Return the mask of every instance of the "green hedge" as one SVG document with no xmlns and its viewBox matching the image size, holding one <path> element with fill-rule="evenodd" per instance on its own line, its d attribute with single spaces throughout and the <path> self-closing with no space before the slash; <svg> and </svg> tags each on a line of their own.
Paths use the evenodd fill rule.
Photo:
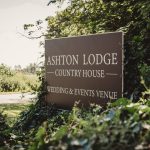
<svg viewBox="0 0 150 150">
<path fill-rule="evenodd" d="M 15 136 L 12 139 L 13 142 L 8 146 L 15 149 L 19 148 L 33 150 L 82 150 L 100 150 L 118 150 L 122 149 L 123 150 L 144 149 L 148 150 L 150 147 L 150 101 L 142 99 L 136 103 L 132 103 L 130 100 L 122 98 L 110 104 L 108 104 L 106 109 L 103 108 L 97 105 L 91 104 L 90 108 L 78 108 L 77 102 L 71 111 L 57 109 L 57 108 L 52 105 L 48 105 L 44 103 L 37 103 L 30 108 L 30 109 L 23 113 L 14 126 L 12 134 Z"/>
<path fill-rule="evenodd" d="M 8 67 L 4 65 L 0 65 L 0 92 L 28 92 L 35 91 L 37 90 L 39 86 L 38 77 L 35 75 L 27 73 L 20 72 L 16 72 L 12 70 Z"/>
</svg>

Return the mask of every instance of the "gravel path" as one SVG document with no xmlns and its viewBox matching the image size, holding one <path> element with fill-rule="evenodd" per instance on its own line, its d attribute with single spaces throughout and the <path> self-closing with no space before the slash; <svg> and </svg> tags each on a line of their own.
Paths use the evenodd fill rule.
<svg viewBox="0 0 150 150">
<path fill-rule="evenodd" d="M 0 94 L 0 104 L 5 104 L 10 103 L 8 104 L 13 103 L 26 103 L 30 102 L 36 98 L 36 95 L 32 95 L 31 93 L 23 93 L 25 94 L 20 93 L 18 94 Z"/>
</svg>

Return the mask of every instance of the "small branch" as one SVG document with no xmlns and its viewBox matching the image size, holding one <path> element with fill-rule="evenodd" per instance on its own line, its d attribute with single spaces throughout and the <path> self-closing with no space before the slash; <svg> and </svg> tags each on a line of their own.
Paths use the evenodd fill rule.
<svg viewBox="0 0 150 150">
<path fill-rule="evenodd" d="M 49 34 L 42 34 L 39 36 L 28 36 L 22 33 L 17 31 L 17 33 L 24 37 L 28 38 L 29 39 L 39 39 L 39 38 L 47 36 Z"/>
</svg>

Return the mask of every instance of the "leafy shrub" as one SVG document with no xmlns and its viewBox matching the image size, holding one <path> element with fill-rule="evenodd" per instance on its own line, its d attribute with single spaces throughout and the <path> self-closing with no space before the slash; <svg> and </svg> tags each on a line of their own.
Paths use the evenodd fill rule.
<svg viewBox="0 0 150 150">
<path fill-rule="evenodd" d="M 39 84 L 40 84 L 38 80 L 38 77 L 35 75 L 19 72 L 15 72 L 11 70 L 10 70 L 4 66 L 0 68 L 1 69 L 0 80 L 0 92 L 28 92 L 37 91 L 38 87 L 39 89 Z"/>
<path fill-rule="evenodd" d="M 1 111 L 0 113 L 0 147 L 3 146 L 5 146 L 10 138 L 10 137 L 7 131 L 5 131 L 9 129 L 9 127 L 6 122 L 6 119 L 4 115 L 3 116 Z"/>
<path fill-rule="evenodd" d="M 11 69 L 9 67 L 3 64 L 1 64 L 0 67 L 0 76 L 6 75 L 7 76 L 13 76 L 14 74 L 13 70 L 12 72 Z"/>
<path fill-rule="evenodd" d="M 36 149 L 49 149 L 54 150 L 58 149 L 62 150 L 66 149 L 70 150 L 85 149 L 89 150 L 91 149 L 95 150 L 102 149 L 108 150 L 111 149 L 115 150 L 122 149 L 124 150 L 129 149 L 137 149 L 141 147 L 146 149 L 150 148 L 150 115 L 150 108 L 148 104 L 143 102 L 135 103 L 131 103 L 131 101 L 125 99 L 121 99 L 111 104 L 110 104 L 106 110 L 104 110 L 99 106 L 91 105 L 90 109 L 81 109 L 76 106 L 71 110 L 73 111 L 67 113 L 67 119 L 65 113 L 58 115 L 64 123 L 59 123 L 58 119 L 49 119 L 40 126 L 31 145 L 29 149 L 35 150 Z"/>
<path fill-rule="evenodd" d="M 12 134 L 16 136 L 13 140 L 13 144 L 10 144 L 10 147 L 16 148 L 18 147 L 31 150 L 41 150 L 45 149 L 56 150 L 80 150 L 78 149 L 97 150 L 101 149 L 107 150 L 111 149 L 115 150 L 122 149 L 124 150 L 129 149 L 129 150 L 136 149 L 150 149 L 150 104 L 149 100 L 142 100 L 136 103 L 132 103 L 130 100 L 122 98 L 110 104 L 108 104 L 106 109 L 103 108 L 97 105 L 93 104 L 88 108 L 79 108 L 76 103 L 72 110 L 63 110 L 57 109 L 54 105 L 50 105 L 40 102 L 37 103 L 28 110 L 23 113 L 14 126 Z"/>
<path fill-rule="evenodd" d="M 144 85 L 146 89 L 150 89 L 150 75 L 149 77 L 150 73 L 150 67 L 146 64 L 142 64 L 140 65 L 139 66 L 140 73 L 142 81 L 142 82 Z"/>
<path fill-rule="evenodd" d="M 54 112 L 56 111 L 54 111 L 52 106 L 49 106 L 43 102 L 39 102 L 39 100 L 37 103 L 30 106 L 29 109 L 28 109 L 20 114 L 20 120 L 19 118 L 15 124 L 14 123 L 13 129 L 21 132 L 24 131 L 29 131 L 30 129 L 38 127 L 40 125 L 46 120 L 50 117 L 52 117 L 52 114 L 55 112 L 55 113 L 58 111 Z"/>
</svg>

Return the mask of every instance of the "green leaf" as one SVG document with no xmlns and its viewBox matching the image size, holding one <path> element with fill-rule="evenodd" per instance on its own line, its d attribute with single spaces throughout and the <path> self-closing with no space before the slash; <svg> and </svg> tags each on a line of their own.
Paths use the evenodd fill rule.
<svg viewBox="0 0 150 150">
<path fill-rule="evenodd" d="M 62 139 L 63 136 L 67 134 L 68 128 L 65 124 L 64 126 L 60 127 L 56 132 L 54 136 L 54 139 L 58 141 Z"/>
<path fill-rule="evenodd" d="M 123 106 L 125 106 L 131 103 L 132 102 L 128 99 L 124 98 L 121 98 L 117 100 L 111 104 L 112 107 Z"/>
</svg>

